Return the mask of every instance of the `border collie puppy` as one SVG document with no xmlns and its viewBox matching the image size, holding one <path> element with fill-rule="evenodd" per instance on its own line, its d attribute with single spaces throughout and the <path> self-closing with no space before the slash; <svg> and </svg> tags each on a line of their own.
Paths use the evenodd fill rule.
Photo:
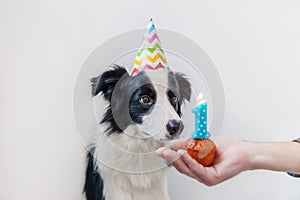
<svg viewBox="0 0 300 200">
<path fill-rule="evenodd" d="M 125 68 L 115 65 L 99 76 L 91 79 L 92 85 L 92 95 L 95 96 L 100 93 L 108 103 L 107 109 L 96 131 L 87 156 L 88 160 L 85 181 L 84 191 L 88 200 L 168 200 L 169 198 L 167 191 L 167 173 L 168 169 L 166 161 L 158 157 L 155 153 L 156 149 L 166 145 L 168 141 L 179 137 L 184 128 L 181 118 L 181 106 L 185 100 L 190 100 L 191 94 L 191 87 L 190 83 L 183 74 L 173 72 L 169 69 L 163 68 L 152 70 L 147 69 L 132 77 L 127 72 Z"/>
</svg>

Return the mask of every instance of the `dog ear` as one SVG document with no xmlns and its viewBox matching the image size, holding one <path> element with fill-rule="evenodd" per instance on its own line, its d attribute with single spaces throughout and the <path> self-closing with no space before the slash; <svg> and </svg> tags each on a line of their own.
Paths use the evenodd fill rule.
<svg viewBox="0 0 300 200">
<path fill-rule="evenodd" d="M 117 65 L 115 65 L 111 67 L 111 69 L 98 76 L 91 79 L 92 92 L 92 96 L 95 96 L 101 92 L 106 100 L 110 101 L 111 99 L 112 93 L 115 86 L 121 77 L 125 76 L 129 76 L 129 75 L 126 70 L 126 69 Z"/>
<path fill-rule="evenodd" d="M 189 101 L 190 101 L 191 95 L 191 84 L 184 74 L 180 73 L 178 73 L 178 72 L 174 74 L 174 76 L 178 84 L 180 93 L 182 97 L 182 101 L 186 100 Z"/>
</svg>

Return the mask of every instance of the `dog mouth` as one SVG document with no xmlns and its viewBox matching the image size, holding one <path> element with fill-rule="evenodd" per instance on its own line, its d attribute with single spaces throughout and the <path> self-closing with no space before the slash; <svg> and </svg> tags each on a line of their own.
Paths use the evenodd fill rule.
<svg viewBox="0 0 300 200">
<path fill-rule="evenodd" d="M 165 138 L 169 140 L 173 140 L 175 137 L 174 136 L 166 135 L 165 134 Z"/>
<path fill-rule="evenodd" d="M 179 137 L 178 135 L 174 136 L 168 135 L 170 134 L 165 134 L 162 138 L 158 138 L 160 139 L 158 140 L 163 142 L 166 141 L 170 141 L 176 139 L 180 138 Z M 152 135 L 148 133 L 143 131 L 143 133 L 147 139 L 148 138 L 153 137 Z"/>
<path fill-rule="evenodd" d="M 176 139 L 178 139 L 178 136 L 172 136 L 167 134 L 163 137 L 165 138 L 161 138 L 160 141 L 170 141 Z"/>
</svg>

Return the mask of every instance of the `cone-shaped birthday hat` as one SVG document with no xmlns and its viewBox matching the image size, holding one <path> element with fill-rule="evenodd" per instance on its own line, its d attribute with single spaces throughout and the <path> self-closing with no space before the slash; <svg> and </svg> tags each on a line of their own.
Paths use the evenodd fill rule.
<svg viewBox="0 0 300 200">
<path fill-rule="evenodd" d="M 165 51 L 161 48 L 161 44 L 159 39 L 154 25 L 152 19 L 150 19 L 150 21 L 145 33 L 144 36 L 141 47 L 137 53 L 130 73 L 131 76 L 134 76 L 140 72 L 146 69 L 149 69 L 154 70 L 160 68 L 169 68 L 166 59 L 164 52 Z"/>
</svg>

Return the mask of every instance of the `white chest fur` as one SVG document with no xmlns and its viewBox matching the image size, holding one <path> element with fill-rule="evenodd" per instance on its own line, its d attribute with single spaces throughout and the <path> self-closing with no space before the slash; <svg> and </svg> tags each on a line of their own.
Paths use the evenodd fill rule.
<svg viewBox="0 0 300 200">
<path fill-rule="evenodd" d="M 158 157 L 155 153 L 156 149 L 164 145 L 161 143 L 148 138 L 140 138 L 123 133 L 119 134 L 114 134 L 108 137 L 107 137 L 102 133 L 97 133 L 98 137 L 95 143 L 95 157 L 97 160 L 97 165 L 104 182 L 104 193 L 107 200 L 165 200 L 169 199 L 167 191 L 167 174 L 168 168 L 165 160 Z"/>
</svg>

